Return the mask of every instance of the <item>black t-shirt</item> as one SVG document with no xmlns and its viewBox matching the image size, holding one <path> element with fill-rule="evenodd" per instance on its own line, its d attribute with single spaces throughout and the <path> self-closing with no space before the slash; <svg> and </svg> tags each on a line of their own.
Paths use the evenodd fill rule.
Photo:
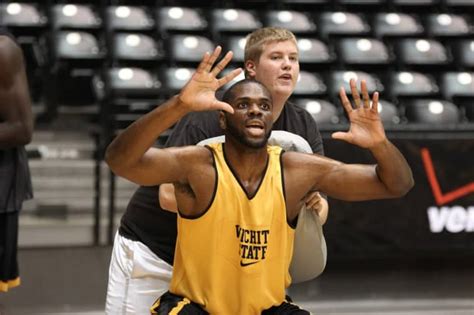
<svg viewBox="0 0 474 315">
<path fill-rule="evenodd" d="M 122 218 L 119 233 L 124 237 L 144 243 L 153 252 L 171 265 L 173 261 L 177 234 L 177 214 L 161 209 L 158 202 L 158 186 L 153 187 L 139 187 L 130 201 L 126 211 Z M 198 112 L 189 114 L 178 122 L 168 140 L 165 146 L 177 146 L 194 145 L 205 139 L 222 135 L 223 131 L 218 125 L 218 112 Z M 324 154 L 322 140 L 315 121 L 306 110 L 288 102 L 284 107 L 280 116 L 273 126 L 273 130 L 284 130 L 298 135 L 307 140 L 314 153 Z"/>
</svg>

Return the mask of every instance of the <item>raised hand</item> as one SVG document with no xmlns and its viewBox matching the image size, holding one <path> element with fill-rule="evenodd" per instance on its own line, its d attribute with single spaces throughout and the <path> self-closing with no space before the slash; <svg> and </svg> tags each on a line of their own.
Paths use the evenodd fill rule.
<svg viewBox="0 0 474 315">
<path fill-rule="evenodd" d="M 221 87 L 232 80 L 239 75 L 242 70 L 240 68 L 234 70 L 222 78 L 218 79 L 217 76 L 226 66 L 232 58 L 233 54 L 230 50 L 217 65 L 213 66 L 221 52 L 221 47 L 217 46 L 212 54 L 207 53 L 205 54 L 196 71 L 186 85 L 184 86 L 179 95 L 179 99 L 183 105 L 187 107 L 189 111 L 224 110 L 233 114 L 233 109 L 229 104 L 217 100 L 214 93 Z"/>
<path fill-rule="evenodd" d="M 365 80 L 361 81 L 362 100 L 359 94 L 355 80 L 351 78 L 350 83 L 351 93 L 354 101 L 354 105 L 353 107 L 345 92 L 344 88 L 341 87 L 340 92 L 340 98 L 343 106 L 348 115 L 350 122 L 350 128 L 348 132 L 336 132 L 332 134 L 332 138 L 342 140 L 368 149 L 372 148 L 386 140 L 385 132 L 378 111 L 378 105 L 379 95 L 377 91 L 373 95 L 372 100 L 370 100 Z"/>
</svg>

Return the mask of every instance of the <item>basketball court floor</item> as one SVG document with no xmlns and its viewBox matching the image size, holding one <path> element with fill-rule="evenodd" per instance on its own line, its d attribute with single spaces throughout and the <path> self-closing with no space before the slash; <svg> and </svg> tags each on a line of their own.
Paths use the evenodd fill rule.
<svg viewBox="0 0 474 315">
<path fill-rule="evenodd" d="M 429 265 L 422 263 L 418 266 L 397 264 L 369 266 L 360 263 L 332 264 L 329 260 L 327 270 L 317 279 L 309 282 L 293 285 L 289 292 L 294 301 L 317 315 L 470 315 L 474 315 L 474 268 L 468 265 L 448 266 L 441 264 Z M 103 314 L 108 267 L 111 247 L 99 247 L 34 249 L 20 249 L 19 256 L 23 284 L 6 294 L 0 294 L 0 315 L 28 315 L 32 314 L 73 315 L 96 315 Z"/>
</svg>

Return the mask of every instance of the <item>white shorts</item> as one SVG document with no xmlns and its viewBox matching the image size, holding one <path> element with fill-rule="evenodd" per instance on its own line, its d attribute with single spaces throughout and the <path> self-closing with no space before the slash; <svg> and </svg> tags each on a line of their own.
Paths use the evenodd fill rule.
<svg viewBox="0 0 474 315">
<path fill-rule="evenodd" d="M 137 314 L 137 315 L 150 314 L 150 308 L 159 297 L 168 290 L 172 275 L 172 267 L 156 255 L 146 246 L 140 242 L 130 240 L 122 236 L 117 232 L 115 237 L 109 271 L 109 277 L 106 302 L 106 314 L 114 315 Z"/>
</svg>

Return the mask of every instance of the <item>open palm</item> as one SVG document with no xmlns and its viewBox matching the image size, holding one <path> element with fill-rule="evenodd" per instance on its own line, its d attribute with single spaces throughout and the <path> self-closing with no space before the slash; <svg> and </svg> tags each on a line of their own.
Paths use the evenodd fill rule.
<svg viewBox="0 0 474 315">
<path fill-rule="evenodd" d="M 206 53 L 203 58 L 196 71 L 188 82 L 183 88 L 179 96 L 180 101 L 191 111 L 222 110 L 233 112 L 232 108 L 229 104 L 220 101 L 216 99 L 215 94 L 217 90 L 240 74 L 241 68 L 234 70 L 222 78 L 218 79 L 217 75 L 222 71 L 232 58 L 232 52 L 228 52 L 220 62 L 214 66 L 215 63 L 221 52 L 221 48 L 219 45 L 212 54 Z"/>
<path fill-rule="evenodd" d="M 350 128 L 348 132 L 337 132 L 333 133 L 332 138 L 339 139 L 357 145 L 363 148 L 371 148 L 382 142 L 386 139 L 385 133 L 378 111 L 378 100 L 379 96 L 376 91 L 370 101 L 365 80 L 364 79 L 361 83 L 362 100 L 356 87 L 356 82 L 353 78 L 350 82 L 351 91 L 354 102 L 354 108 L 351 104 L 343 88 L 340 89 L 340 95 L 341 101 L 348 115 L 350 122 Z"/>
</svg>

